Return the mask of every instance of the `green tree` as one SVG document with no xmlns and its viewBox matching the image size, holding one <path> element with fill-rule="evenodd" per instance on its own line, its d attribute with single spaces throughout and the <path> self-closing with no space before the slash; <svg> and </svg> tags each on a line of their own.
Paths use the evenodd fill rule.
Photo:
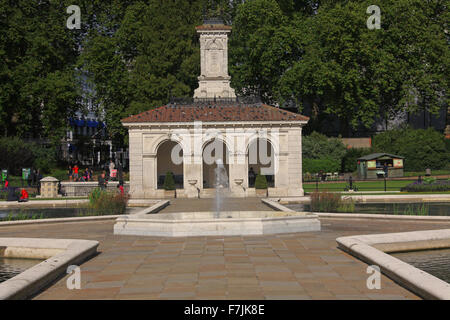
<svg viewBox="0 0 450 320">
<path fill-rule="evenodd" d="M 422 171 L 427 168 L 434 169 L 447 169 L 450 165 L 450 155 L 447 150 L 444 136 L 439 132 L 430 128 L 425 130 L 423 129 L 416 130 L 409 128 L 402 128 L 385 132 L 375 136 L 373 139 L 373 146 L 376 152 L 385 152 L 394 154 L 405 157 L 405 170 L 410 171 Z"/>
<path fill-rule="evenodd" d="M 448 46 L 449 37 L 446 31 L 449 14 L 444 1 L 398 0 L 387 0 L 379 1 L 382 13 L 382 29 L 370 31 L 366 26 L 366 21 L 369 16 L 366 12 L 367 7 L 373 3 L 369 1 L 311 1 L 299 2 L 293 1 L 255 0 L 246 2 L 238 7 L 232 38 L 231 53 L 233 84 L 240 93 L 254 93 L 260 91 L 265 101 L 283 103 L 296 103 L 301 111 L 305 104 L 312 105 L 317 115 L 326 115 L 339 118 L 341 125 L 341 132 L 346 133 L 362 125 L 367 128 L 382 117 L 386 119 L 392 118 L 401 112 L 416 112 L 424 110 L 435 113 L 444 105 L 449 102 L 447 90 L 449 86 L 448 70 L 450 53 Z"/>
<path fill-rule="evenodd" d="M 347 152 L 346 148 L 340 139 L 336 138 L 330 138 L 324 135 L 317 132 L 313 132 L 312 134 L 303 137 L 302 144 L 302 148 L 303 158 L 314 159 L 328 159 L 332 160 L 340 165 L 342 159 Z"/>
<path fill-rule="evenodd" d="M 67 124 L 67 119 L 79 106 L 79 95 L 77 83 L 77 74 L 75 66 L 79 51 L 77 44 L 77 38 L 80 32 L 76 30 L 70 30 L 66 28 L 65 23 L 67 18 L 66 9 L 71 1 L 0 1 L 0 122 L 4 136 L 39 137 L 48 138 L 55 143 L 64 135 Z"/>
<path fill-rule="evenodd" d="M 84 44 L 85 48 L 81 57 L 82 67 L 88 74 L 88 79 L 93 85 L 95 93 L 94 97 L 99 107 L 99 112 L 104 114 L 109 133 L 113 139 L 123 142 L 126 132 L 119 121 L 124 117 L 151 109 L 167 103 L 170 96 L 190 96 L 198 85 L 197 80 L 200 71 L 199 60 L 199 46 L 195 26 L 202 24 L 202 11 L 205 1 L 168 1 L 153 0 L 149 1 L 135 1 L 129 5 L 121 7 L 121 13 L 112 12 L 104 15 L 104 20 L 113 17 L 117 21 L 105 30 L 98 27 L 91 29 Z"/>
</svg>

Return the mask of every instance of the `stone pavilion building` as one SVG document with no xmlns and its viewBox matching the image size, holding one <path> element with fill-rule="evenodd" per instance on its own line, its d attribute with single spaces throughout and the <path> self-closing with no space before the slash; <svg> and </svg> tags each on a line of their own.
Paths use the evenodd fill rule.
<svg viewBox="0 0 450 320">
<path fill-rule="evenodd" d="M 196 28 L 200 36 L 201 62 L 201 72 L 198 89 L 196 89 L 192 100 L 175 102 L 123 119 L 122 123 L 129 130 L 130 193 L 133 198 L 161 198 L 169 195 L 163 188 L 165 175 L 169 172 L 173 173 L 176 186 L 176 197 L 181 198 L 214 197 L 217 180 L 216 174 L 218 166 L 223 166 L 226 171 L 226 183 L 220 182 L 230 197 L 248 197 L 255 196 L 254 180 L 255 174 L 261 173 L 267 177 L 269 187 L 267 192 L 268 196 L 300 196 L 304 194 L 302 184 L 302 127 L 309 121 L 307 117 L 261 103 L 254 99 L 245 99 L 236 97 L 235 92 L 231 87 L 228 72 L 228 35 L 231 31 L 231 27 L 218 23 L 206 23 Z"/>
</svg>

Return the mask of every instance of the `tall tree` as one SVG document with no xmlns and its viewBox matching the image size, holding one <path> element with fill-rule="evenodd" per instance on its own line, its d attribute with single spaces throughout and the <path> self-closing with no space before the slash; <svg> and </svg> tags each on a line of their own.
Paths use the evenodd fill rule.
<svg viewBox="0 0 450 320">
<path fill-rule="evenodd" d="M 67 119 L 78 107 L 77 79 L 75 65 L 79 50 L 77 43 L 77 30 L 70 30 L 66 28 L 66 9 L 70 1 L 32 1 L 22 0 L 14 1 L 0 0 L 0 125 L 2 129 L 1 134 L 5 136 L 38 137 L 49 138 L 55 143 L 64 135 L 67 124 Z"/>
<path fill-rule="evenodd" d="M 112 138 L 119 142 L 126 138 L 126 131 L 119 121 L 126 116 L 154 108 L 168 102 L 169 96 L 191 96 L 193 91 L 197 86 L 197 78 L 199 74 L 199 47 L 195 27 L 202 23 L 203 8 L 207 3 L 203 0 L 162 1 L 158 0 L 136 1 L 122 9 L 122 16 L 116 15 L 118 27 L 107 30 L 97 27 L 91 30 L 84 44 L 85 48 L 81 58 L 83 69 L 88 72 L 88 79 L 93 83 L 97 102 L 104 114 L 108 130 Z"/>
<path fill-rule="evenodd" d="M 391 118 L 400 112 L 415 112 L 424 110 L 435 113 L 448 102 L 449 73 L 448 26 L 448 9 L 445 1 L 385 0 L 377 2 L 381 9 L 381 30 L 369 30 L 365 23 L 369 16 L 366 11 L 371 1 L 305 1 L 306 6 L 294 7 L 300 3 L 295 1 L 254 0 L 239 5 L 234 25 L 233 42 L 230 58 L 233 64 L 230 68 L 234 85 L 240 93 L 260 90 L 266 101 L 276 101 L 282 103 L 288 101 L 299 103 L 301 111 L 304 103 L 311 104 L 318 114 L 326 114 L 339 118 L 345 134 L 361 125 L 368 128 L 380 117 Z"/>
</svg>

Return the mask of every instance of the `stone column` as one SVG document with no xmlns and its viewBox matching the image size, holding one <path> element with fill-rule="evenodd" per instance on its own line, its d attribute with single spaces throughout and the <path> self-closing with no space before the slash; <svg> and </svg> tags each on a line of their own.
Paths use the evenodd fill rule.
<svg viewBox="0 0 450 320">
<path fill-rule="evenodd" d="M 187 154 L 189 155 L 184 155 L 183 159 L 184 181 L 184 197 L 191 198 L 196 198 L 199 196 L 199 192 L 202 187 L 202 167 L 201 156 L 193 154 Z"/>
<path fill-rule="evenodd" d="M 143 148 L 142 133 L 136 129 L 129 128 L 129 154 L 130 176 L 130 194 L 132 198 L 144 198 L 143 185 L 142 176 L 143 178 L 143 160 L 142 156 L 143 152 Z"/>
<path fill-rule="evenodd" d="M 143 158 L 142 181 L 144 196 L 147 198 L 155 197 L 157 188 L 157 159 L 156 154 L 146 154 Z"/>
<path fill-rule="evenodd" d="M 245 152 L 238 152 L 230 154 L 229 173 L 230 191 L 233 196 L 240 197 L 245 197 L 246 191 L 248 184 L 248 179 L 245 178 L 248 176 L 247 171 L 246 155 Z"/>
<path fill-rule="evenodd" d="M 302 153 L 301 136 L 302 132 L 301 128 L 294 128 L 289 130 L 288 137 L 288 146 L 289 150 L 288 165 L 289 187 L 288 192 L 288 196 L 303 196 L 304 194 L 302 184 Z"/>
</svg>

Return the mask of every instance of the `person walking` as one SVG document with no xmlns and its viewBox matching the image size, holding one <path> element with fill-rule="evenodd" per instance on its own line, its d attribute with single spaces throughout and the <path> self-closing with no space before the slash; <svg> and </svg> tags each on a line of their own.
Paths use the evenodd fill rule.
<svg viewBox="0 0 450 320">
<path fill-rule="evenodd" d="M 40 194 L 41 188 L 41 179 L 43 178 L 41 173 L 39 169 L 36 170 L 36 174 L 37 184 L 38 194 Z"/>
<path fill-rule="evenodd" d="M 123 168 L 121 163 L 119 161 L 117 169 L 117 179 L 122 186 L 123 186 Z"/>
<path fill-rule="evenodd" d="M 30 172 L 29 179 L 29 180 L 31 183 L 31 187 L 35 187 L 36 183 L 36 171 L 33 167 Z"/>
<path fill-rule="evenodd" d="M 388 178 L 388 167 L 386 163 L 385 162 L 383 166 L 384 176 L 386 178 Z"/>
<path fill-rule="evenodd" d="M 98 178 L 98 185 L 100 189 L 105 190 L 106 190 L 107 183 L 106 178 L 106 174 L 104 170 Z"/>
<path fill-rule="evenodd" d="M 255 183 L 256 175 L 252 166 L 249 171 L 249 178 L 248 176 L 249 180 L 249 186 L 252 187 L 253 187 Z"/>
</svg>

